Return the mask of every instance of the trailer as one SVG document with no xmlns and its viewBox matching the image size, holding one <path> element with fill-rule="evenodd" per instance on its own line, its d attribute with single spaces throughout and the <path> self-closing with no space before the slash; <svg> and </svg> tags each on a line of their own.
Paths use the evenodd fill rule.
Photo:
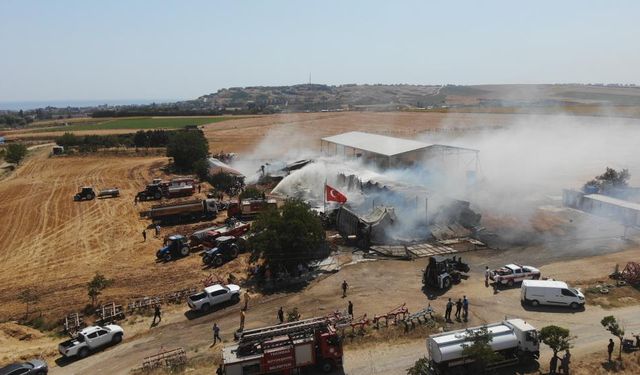
<svg viewBox="0 0 640 375">
<path fill-rule="evenodd" d="M 486 370 L 509 366 L 536 360 L 539 356 L 539 344 L 538 333 L 535 327 L 521 319 L 509 319 L 501 322 L 490 324 L 485 326 L 491 339 L 489 344 L 494 351 L 502 356 L 502 360 L 489 366 Z M 426 342 L 430 369 L 433 374 L 441 375 L 454 373 L 469 370 L 465 373 L 476 373 L 475 363 L 472 358 L 465 357 L 463 344 L 471 345 L 470 335 L 484 327 L 473 327 L 429 336 Z"/>
<path fill-rule="evenodd" d="M 99 191 L 98 196 L 100 198 L 109 197 L 114 198 L 119 196 L 120 194 L 118 187 L 112 187 L 114 188 L 109 188 L 103 189 Z"/>
<path fill-rule="evenodd" d="M 151 210 L 141 212 L 141 217 L 149 218 L 155 223 L 177 223 L 202 220 L 210 220 L 215 218 L 217 214 L 217 206 L 214 199 L 207 199 L 205 200 L 195 200 L 171 204 L 159 205 L 152 206 Z"/>
<path fill-rule="evenodd" d="M 225 375 L 242 375 L 275 373 L 290 374 L 299 369 L 316 366 L 326 373 L 342 367 L 342 342 L 330 317 L 318 317 L 284 324 L 239 332 L 238 343 L 223 348 L 223 369 Z"/>
</svg>

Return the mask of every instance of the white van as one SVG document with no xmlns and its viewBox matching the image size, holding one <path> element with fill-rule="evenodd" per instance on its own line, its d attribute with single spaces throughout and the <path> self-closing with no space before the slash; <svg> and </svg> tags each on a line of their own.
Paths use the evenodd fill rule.
<svg viewBox="0 0 640 375">
<path fill-rule="evenodd" d="M 584 306 L 585 300 L 583 293 L 575 288 L 570 288 L 565 282 L 549 280 L 523 280 L 521 287 L 521 302 L 535 307 L 540 305 L 563 306 L 567 306 L 573 309 L 577 309 Z"/>
</svg>

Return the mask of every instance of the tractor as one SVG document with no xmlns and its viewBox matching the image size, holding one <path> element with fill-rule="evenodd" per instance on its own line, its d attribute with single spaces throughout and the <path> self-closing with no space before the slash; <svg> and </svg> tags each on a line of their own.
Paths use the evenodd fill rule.
<svg viewBox="0 0 640 375">
<path fill-rule="evenodd" d="M 74 201 L 91 200 L 93 200 L 96 196 L 95 192 L 92 187 L 82 187 L 78 193 L 74 195 Z"/>
<path fill-rule="evenodd" d="M 156 256 L 159 260 L 170 261 L 179 257 L 187 257 L 190 253 L 190 247 L 187 238 L 181 235 L 171 235 L 168 239 L 164 247 L 157 251 Z"/>
<path fill-rule="evenodd" d="M 226 262 L 236 258 L 240 252 L 240 247 L 238 243 L 238 239 L 234 236 L 222 236 L 215 239 L 215 247 L 212 248 L 203 252 L 203 263 L 207 265 L 218 267 L 222 265 Z"/>
<path fill-rule="evenodd" d="M 458 260 L 455 256 L 453 258 L 449 258 L 441 256 L 433 256 L 429 258 L 429 262 L 423 274 L 423 283 L 425 287 L 430 287 L 442 290 L 445 290 L 451 287 L 452 283 L 456 283 L 460 282 L 463 273 L 467 273 L 470 269 L 468 264 L 462 262 L 461 256 Z"/>
</svg>

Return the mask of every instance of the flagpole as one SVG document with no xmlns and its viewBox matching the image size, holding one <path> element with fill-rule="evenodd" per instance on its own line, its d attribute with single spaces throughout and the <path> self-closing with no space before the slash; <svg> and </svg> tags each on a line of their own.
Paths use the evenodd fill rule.
<svg viewBox="0 0 640 375">
<path fill-rule="evenodd" d="M 323 214 L 327 215 L 326 214 L 326 195 L 327 179 L 325 179 L 325 181 L 323 189 Z"/>
</svg>

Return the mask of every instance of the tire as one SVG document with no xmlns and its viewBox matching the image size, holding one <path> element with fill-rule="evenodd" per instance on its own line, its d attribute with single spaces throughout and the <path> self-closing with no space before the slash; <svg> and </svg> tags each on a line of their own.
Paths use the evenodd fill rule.
<svg viewBox="0 0 640 375">
<path fill-rule="evenodd" d="M 79 358 L 86 358 L 89 354 L 89 349 L 85 347 L 84 347 L 79 350 L 78 355 Z"/>
<path fill-rule="evenodd" d="M 113 336 L 111 341 L 113 345 L 120 343 L 122 340 L 122 336 L 121 334 L 117 334 Z"/>
<path fill-rule="evenodd" d="M 87 200 L 92 200 L 96 197 L 95 196 L 94 194 L 90 194 L 87 196 Z"/>
<path fill-rule="evenodd" d="M 190 250 L 188 246 L 183 246 L 180 251 L 180 255 L 184 257 L 188 256 L 190 254 Z"/>
<path fill-rule="evenodd" d="M 535 280 L 539 280 L 541 276 L 540 275 L 536 275 L 532 278 Z"/>
<path fill-rule="evenodd" d="M 213 263 L 215 267 L 219 267 L 223 265 L 224 264 L 224 260 L 223 260 L 222 256 L 217 256 L 213 258 Z"/>
<path fill-rule="evenodd" d="M 531 306 L 536 307 L 538 307 L 540 305 L 538 300 L 533 300 L 530 302 Z"/>
<path fill-rule="evenodd" d="M 229 250 L 228 254 L 231 259 L 236 259 L 239 253 L 239 249 L 237 245 L 232 245 Z"/>
<path fill-rule="evenodd" d="M 579 308 L 579 304 L 575 302 L 573 302 L 570 304 L 570 308 L 574 310 L 577 310 Z"/>
<path fill-rule="evenodd" d="M 201 310 L 202 311 L 203 311 L 207 312 L 211 310 L 211 305 L 208 303 L 206 303 L 202 305 Z"/>
<path fill-rule="evenodd" d="M 324 373 L 329 373 L 333 371 L 334 367 L 334 365 L 332 361 L 328 360 L 324 360 L 321 364 L 320 366 L 320 370 Z"/>
<path fill-rule="evenodd" d="M 162 196 L 161 193 L 157 192 L 154 194 L 154 198 L 158 200 L 161 199 Z"/>
<path fill-rule="evenodd" d="M 172 260 L 172 256 L 170 252 L 168 253 L 164 256 L 164 259 L 166 262 L 170 262 Z"/>
<path fill-rule="evenodd" d="M 514 286 L 514 282 L 513 279 L 510 279 L 509 281 L 508 279 L 507 286 L 511 288 Z"/>
<path fill-rule="evenodd" d="M 449 277 L 445 277 L 447 278 L 444 278 L 442 283 L 443 287 L 443 289 L 447 289 L 451 287 L 451 278 Z"/>
<path fill-rule="evenodd" d="M 210 257 L 205 255 L 203 258 L 203 263 L 207 265 L 210 265 L 211 259 L 210 261 Z"/>
<path fill-rule="evenodd" d="M 234 294 L 231 299 L 232 303 L 234 303 L 234 304 L 239 302 L 240 300 L 240 295 L 238 294 Z"/>
</svg>

